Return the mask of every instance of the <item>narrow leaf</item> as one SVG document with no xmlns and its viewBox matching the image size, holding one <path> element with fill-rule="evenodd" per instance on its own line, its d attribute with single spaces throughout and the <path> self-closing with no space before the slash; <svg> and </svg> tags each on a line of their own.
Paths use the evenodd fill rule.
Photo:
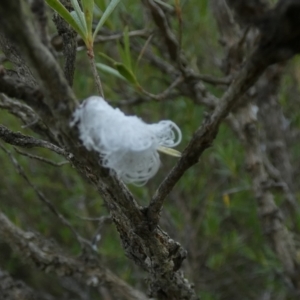
<svg viewBox="0 0 300 300">
<path fill-rule="evenodd" d="M 182 155 L 180 154 L 182 153 L 174 149 L 162 146 L 160 146 L 156 149 L 159 151 L 165 154 L 176 157 L 181 157 Z"/>
<path fill-rule="evenodd" d="M 126 80 L 126 78 L 125 78 L 121 75 L 120 74 L 117 70 L 107 65 L 101 63 L 97 63 L 96 65 L 98 69 L 116 77 L 120 78 L 118 79 Z"/>
<path fill-rule="evenodd" d="M 124 30 L 124 40 L 125 56 L 126 59 L 124 63 L 131 71 L 132 69 L 131 57 L 130 48 L 130 42 L 129 37 L 128 26 L 126 26 Z"/>
<path fill-rule="evenodd" d="M 90 38 L 92 38 L 92 26 L 93 18 L 94 4 L 94 0 L 82 0 L 83 11 L 85 18 L 87 27 L 87 31 Z"/>
<path fill-rule="evenodd" d="M 129 82 L 137 86 L 139 85 L 137 80 L 135 76 L 132 71 L 127 68 L 124 64 L 120 63 L 115 63 L 114 66 L 122 76 L 126 78 Z"/>
<path fill-rule="evenodd" d="M 79 22 L 80 20 L 81 25 L 84 30 L 85 36 L 85 41 L 86 39 L 88 34 L 86 21 L 85 18 L 84 13 L 83 13 L 77 0 L 71 0 L 71 2 L 77 15 Z"/>
<path fill-rule="evenodd" d="M 95 3 L 103 13 L 104 9 L 105 10 L 106 5 L 106 1 L 104 0 L 95 0 Z"/>
<path fill-rule="evenodd" d="M 73 19 L 76 23 L 80 29 L 83 35 L 82 36 L 83 40 L 86 42 L 87 35 L 86 34 L 85 29 L 79 17 L 78 18 L 78 14 L 74 11 L 73 11 L 71 12 L 70 13 L 70 14 Z"/>
<path fill-rule="evenodd" d="M 120 1 L 121 0 L 111 0 L 111 1 L 108 6 L 104 12 L 97 25 L 93 35 L 93 38 L 94 40 L 98 32 L 115 8 Z"/>
<path fill-rule="evenodd" d="M 62 4 L 59 0 L 46 0 L 47 4 L 63 18 L 84 40 L 85 35 L 83 30 L 82 29 L 78 24 L 71 14 Z"/>
<path fill-rule="evenodd" d="M 104 53 L 102 52 L 97 53 L 102 57 L 104 58 L 113 64 L 116 64 L 119 63 Z"/>
</svg>

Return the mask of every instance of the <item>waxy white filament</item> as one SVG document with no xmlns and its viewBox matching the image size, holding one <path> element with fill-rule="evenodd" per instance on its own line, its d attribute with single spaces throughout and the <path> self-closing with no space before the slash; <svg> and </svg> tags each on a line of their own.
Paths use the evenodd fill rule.
<svg viewBox="0 0 300 300">
<path fill-rule="evenodd" d="M 139 118 L 135 116 L 127 116 L 117 108 L 112 108 L 103 98 L 96 96 L 92 96 L 85 100 L 74 113 L 74 118 L 70 126 L 78 125 L 80 138 L 84 146 L 89 150 L 93 150 L 99 153 L 102 165 L 115 171 L 118 176 L 126 183 L 132 183 L 140 185 L 145 184 L 149 179 L 155 175 L 159 168 L 160 164 L 160 159 L 157 151 L 160 146 L 167 147 L 173 147 L 179 144 L 181 140 L 181 132 L 177 125 L 171 121 L 166 120 L 153 124 L 147 124 Z"/>
</svg>

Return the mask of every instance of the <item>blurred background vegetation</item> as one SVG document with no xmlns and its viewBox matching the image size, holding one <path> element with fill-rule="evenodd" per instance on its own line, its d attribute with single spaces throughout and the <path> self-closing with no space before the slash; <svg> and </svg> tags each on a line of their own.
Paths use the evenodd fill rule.
<svg viewBox="0 0 300 300">
<path fill-rule="evenodd" d="M 205 152 L 199 163 L 188 171 L 169 196 L 164 207 L 161 226 L 188 251 L 188 257 L 182 266 L 187 278 L 194 283 L 201 300 L 246 299 L 296 299 L 284 281 L 281 265 L 268 245 L 262 232 L 249 176 L 246 169 L 244 148 L 230 128 L 224 123 L 211 148 Z M 99 195 L 68 164 L 57 167 L 20 155 L 12 147 L 5 145 L 12 152 L 34 183 L 74 226 L 82 236 L 92 240 L 97 228 L 97 222 L 87 218 L 97 218 L 108 214 Z M 72 254 L 79 254 L 79 247 L 70 230 L 59 223 L 56 218 L 40 201 L 33 190 L 15 170 L 5 153 L 0 150 L 0 208 L 20 227 L 37 231 L 49 238 L 54 239 Z M 147 101 L 134 105 L 125 105 L 126 101 L 136 97 L 137 91 L 131 84 L 108 73 L 99 71 L 102 81 L 106 98 L 126 113 L 138 115 L 150 123 L 165 119 L 173 120 L 182 130 L 183 138 L 179 150 L 184 149 L 194 132 L 200 125 L 208 108 L 196 104 L 190 99 L 182 96 L 161 101 Z M 222 76 L 220 65 L 224 56 L 223 49 L 219 42 L 219 34 L 208 0 L 181 0 L 183 22 L 182 33 L 182 48 L 195 69 L 204 74 Z M 27 266 L 0 238 L 0 265 L 14 277 L 21 279 L 37 289 L 49 291 L 59 299 L 67 298 L 82 299 L 66 282 Z M 126 258 L 113 224 L 105 224 L 102 230 L 99 251 L 104 264 L 133 286 L 145 290 L 147 275 Z M 300 59 L 296 57 L 286 65 L 280 89 L 279 100 L 294 136 L 300 136 L 299 84 L 300 78 Z M 100 34 L 105 34 L 106 30 L 118 33 L 128 26 L 129 31 L 144 28 L 150 29 L 155 25 L 145 22 L 145 13 L 139 1 L 127 0 L 120 3 Z M 75 78 L 73 88 L 79 100 L 97 93 L 84 48 L 83 48 L 77 55 Z M 135 70 L 139 82 L 144 89 L 154 94 L 162 93 L 168 86 L 168 79 L 145 60 L 141 59 Z M 143 187 L 129 186 L 141 205 L 147 204 L 158 185 L 176 162 L 175 158 L 161 155 L 162 164 L 158 174 Z M 98 54 L 102 52 L 118 61 L 122 61 L 122 39 L 97 44 L 95 50 L 97 63 L 110 64 Z M 288 144 L 295 173 L 294 182 L 299 182 L 300 140 L 296 138 Z M 33 135 L 29 129 L 23 128 L 20 121 L 3 110 L 0 114 L 1 123 L 13 130 Z M 59 162 L 63 159 L 44 149 L 35 149 L 27 152 Z M 224 88 L 207 85 L 207 89 L 217 96 L 222 95 Z M 131 41 L 140 47 L 145 45 L 145 37 L 132 37 Z M 56 34 L 49 9 L 49 26 L 52 36 Z M 136 63 L 139 53 L 131 50 L 132 62 Z M 281 205 L 282 195 L 275 191 L 277 205 Z M 177 17 L 172 19 L 174 31 L 179 28 Z M 89 288 L 90 299 L 100 299 L 93 293 L 93 288 Z M 297 211 L 297 224 L 300 231 L 300 215 Z M 273 298 L 263 298 L 270 292 Z M 163 1 L 173 5 L 173 0 Z M 160 42 L 154 38 L 153 44 Z M 300 195 L 298 187 L 297 200 Z"/>
</svg>

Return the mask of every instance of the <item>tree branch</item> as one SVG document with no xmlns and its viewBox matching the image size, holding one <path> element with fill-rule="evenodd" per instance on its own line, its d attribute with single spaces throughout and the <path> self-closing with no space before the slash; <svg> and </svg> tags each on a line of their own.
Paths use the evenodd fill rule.
<svg viewBox="0 0 300 300">
<path fill-rule="evenodd" d="M 166 45 L 171 59 L 176 62 L 178 61 L 180 53 L 180 49 L 178 41 L 177 41 L 175 36 L 171 30 L 166 17 L 163 11 L 155 1 L 151 0 L 142 0 L 144 4 L 148 7 L 151 13 L 153 19 L 162 34 L 165 41 L 165 45 Z"/>
<path fill-rule="evenodd" d="M 166 178 L 160 185 L 152 199 L 148 208 L 148 216 L 152 223 L 152 228 L 154 228 L 158 222 L 160 213 L 164 200 L 188 168 L 197 163 L 201 155 L 212 143 L 217 134 L 221 122 L 228 114 L 248 88 L 254 84 L 259 77 L 269 65 L 284 59 L 288 59 L 298 51 L 300 51 L 300 27 L 297 20 L 293 17 L 289 18 L 289 14 L 293 9 L 300 11 L 300 2 L 295 0 L 291 0 L 286 3 L 281 0 L 272 12 L 266 14 L 266 28 L 262 28 L 262 35 L 260 43 L 252 55 L 234 78 L 232 83 L 221 99 L 219 105 L 215 108 L 213 113 L 205 119 L 201 127 L 195 133 L 192 139 L 182 154 L 182 157 Z M 269 31 L 265 29 L 270 28 L 272 23 L 274 25 L 273 34 L 268 37 Z M 280 27 L 277 25 L 280 19 Z M 286 31 L 288 27 L 291 31 Z"/>
<path fill-rule="evenodd" d="M 67 24 L 65 20 L 56 13 L 55 12 L 53 19 L 57 29 L 59 35 L 61 35 L 63 52 L 65 60 L 64 67 L 64 73 L 67 80 L 70 86 L 73 86 L 73 81 L 75 69 L 76 56 L 77 48 L 77 33 Z M 70 1 L 63 0 L 62 2 L 69 12 L 73 10 L 73 8 Z"/>
<path fill-rule="evenodd" d="M 149 272 L 150 276 L 149 286 L 152 295 L 161 298 L 165 295 L 171 299 L 187 299 L 194 300 L 198 298 L 192 286 L 183 276 L 181 272 L 177 272 L 186 256 L 186 251 L 166 234 L 158 228 L 154 234 L 149 232 L 146 218 L 139 205 L 124 184 L 110 174 L 108 170 L 100 166 L 98 157 L 94 152 L 89 152 L 80 145 L 77 132 L 69 127 L 69 122 L 74 110 L 76 101 L 57 63 L 42 43 L 38 40 L 30 23 L 30 16 L 27 9 L 23 10 L 24 2 L 4 0 L 0 2 L 0 23 L 11 39 L 15 40 L 35 71 L 40 81 L 46 101 L 55 119 L 51 121 L 45 117 L 45 122 L 53 131 L 59 133 L 63 145 L 74 155 L 71 159 L 73 164 L 86 180 L 94 184 L 104 200 L 120 235 L 126 255 L 138 265 Z"/>
<path fill-rule="evenodd" d="M 34 290 L 28 286 L 23 282 L 22 281 L 13 279 L 8 273 L 0 269 L 0 299 L 17 300 L 53 300 L 58 299 L 48 294 L 41 293 Z"/>
<path fill-rule="evenodd" d="M 16 1 L 12 2 L 10 5 L 5 0 L 0 7 L 1 23 L 4 30 L 9 39 L 18 44 L 22 49 L 24 57 L 28 60 L 31 66 L 37 74 L 37 78 L 40 84 L 47 103 L 52 113 L 65 119 L 70 119 L 77 103 L 77 101 L 62 72 L 57 62 L 48 49 L 39 41 L 38 37 L 34 32 L 33 26 L 30 22 L 31 18 L 31 13 L 29 8 L 24 2 Z M 14 34 L 17 30 L 18 35 Z"/>
<path fill-rule="evenodd" d="M 72 155 L 68 153 L 63 149 L 46 141 L 40 140 L 30 136 L 27 136 L 17 132 L 17 133 L 10 130 L 4 126 L 0 124 L 0 138 L 5 142 L 12 145 L 26 148 L 30 148 L 39 147 L 48 149 L 58 154 L 70 159 Z"/>
<path fill-rule="evenodd" d="M 21 119 L 24 124 L 22 127 L 25 128 L 29 127 L 35 132 L 42 136 L 46 136 L 50 142 L 55 143 L 57 142 L 54 136 L 47 126 L 43 123 L 41 119 L 31 107 L 19 101 L 12 99 L 8 97 L 4 94 L 0 93 L 0 108 L 9 111 L 13 115 Z"/>
<path fill-rule="evenodd" d="M 58 167 L 65 166 L 63 165 L 69 164 L 69 161 L 55 162 L 51 160 L 47 159 L 46 158 L 35 155 L 33 155 L 29 153 L 23 151 L 19 149 L 14 147 L 14 148 L 17 153 L 30 158 L 33 159 L 46 163 L 53 166 Z"/>
<path fill-rule="evenodd" d="M 51 212 L 57 217 L 62 224 L 69 228 L 69 229 L 73 234 L 83 249 L 87 246 L 91 247 L 91 244 L 86 240 L 80 236 L 71 224 L 57 209 L 45 196 L 31 181 L 28 177 L 23 169 L 11 153 L 11 152 L 7 150 L 0 144 L 0 148 L 5 152 L 11 161 L 16 170 L 18 174 L 22 176 L 27 183 L 35 192 L 41 202 L 46 205 Z"/>
<path fill-rule="evenodd" d="M 274 252 L 282 263 L 285 279 L 293 289 L 298 293 L 300 284 L 299 275 L 299 264 L 297 260 L 295 245 L 291 234 L 288 230 L 284 223 L 284 218 L 280 209 L 276 204 L 274 197 L 271 191 L 272 184 L 265 168 L 267 158 L 264 159 L 261 148 L 264 141 L 260 141 L 258 136 L 257 121 L 257 115 L 258 107 L 250 102 L 254 102 L 250 95 L 243 96 L 244 100 L 235 112 L 236 120 L 234 128 L 245 148 L 247 166 L 252 178 L 253 189 L 258 207 L 258 213 L 261 221 L 262 229 L 269 241 Z M 268 69 L 253 88 L 256 90 L 255 96 L 257 104 L 260 108 L 265 106 L 276 99 L 273 94 L 273 90 L 278 88 L 278 72 L 281 68 L 277 65 Z M 217 5 L 215 12 L 217 16 L 219 25 L 228 35 L 223 38 L 228 47 L 234 48 L 233 40 L 235 29 L 226 22 L 226 16 L 220 19 L 221 14 L 224 10 L 224 1 L 215 1 Z M 262 124 L 266 124 L 272 123 L 271 128 L 265 128 L 265 130 L 269 130 L 273 141 L 280 133 L 282 128 L 277 128 L 280 124 L 280 120 L 273 111 L 276 106 L 272 105 L 268 110 L 264 112 Z M 249 5 L 251 1 L 246 2 L 232 0 L 228 1 L 233 5 L 233 9 L 247 13 L 247 18 L 250 19 L 256 16 L 257 11 L 252 11 L 253 15 L 249 11 Z M 277 60 L 281 60 L 281 49 L 276 48 L 269 48 L 268 52 L 273 52 L 273 59 L 278 55 Z M 286 183 L 284 186 L 286 196 L 292 203 L 291 194 L 287 189 Z M 258 47 L 261 51 L 263 55 L 267 55 L 261 44 Z M 254 35 L 248 43 L 252 43 L 256 40 L 256 36 Z M 238 62 L 236 62 L 237 66 L 233 64 L 231 69 L 233 70 L 239 67 Z M 237 56 L 243 57 L 243 51 L 240 47 L 240 52 Z M 243 19 L 239 17 L 239 21 L 243 24 Z M 277 175 L 277 179 L 281 177 L 279 171 Z M 294 203 L 294 209 L 298 206 Z M 271 57 L 267 56 L 266 61 Z M 257 1 L 262 4 L 263 1 Z M 280 14 L 276 17 L 280 18 Z M 229 60 L 233 61 L 229 56 Z"/>
<path fill-rule="evenodd" d="M 91 261 L 87 262 L 78 258 L 74 258 L 66 255 L 58 245 L 48 241 L 36 233 L 23 231 L 10 222 L 8 218 L 0 211 L 0 235 L 3 240 L 9 244 L 14 251 L 40 269 L 46 272 L 52 272 L 60 276 L 72 277 L 88 285 L 91 285 L 96 287 L 103 286 L 107 287 L 117 299 L 140 300 L 146 300 L 148 298 L 140 292 L 136 291 L 115 275 L 109 270 L 101 266 L 98 261 Z"/>
<path fill-rule="evenodd" d="M 241 127 L 246 137 L 245 144 L 247 164 L 248 169 L 252 177 L 254 190 L 258 205 L 258 212 L 262 223 L 262 227 L 266 236 L 269 238 L 272 247 L 283 265 L 287 279 L 291 281 L 296 291 L 299 291 L 300 287 L 300 279 L 299 274 L 300 266 L 298 262 L 296 249 L 291 235 L 284 223 L 284 218 L 280 210 L 276 204 L 273 195 L 268 187 L 269 178 L 264 167 L 259 141 L 257 136 L 256 117 L 250 105 L 240 110 L 239 117 Z"/>
<path fill-rule="evenodd" d="M 8 75 L 5 69 L 0 65 L 0 92 L 5 94 L 10 97 L 14 98 L 21 99 L 34 108 L 37 112 L 42 113 L 42 116 L 47 116 L 47 119 L 53 118 L 52 113 L 44 102 L 44 96 L 40 89 L 27 84 L 20 78 L 17 76 L 12 77 Z"/>
<path fill-rule="evenodd" d="M 214 112 L 205 119 L 202 125 L 198 128 L 193 137 L 183 152 L 181 157 L 178 162 L 158 188 L 153 197 L 148 208 L 148 216 L 153 223 L 154 229 L 158 222 L 161 209 L 165 199 L 170 192 L 185 172 L 185 171 L 198 162 L 201 155 L 208 147 L 210 147 L 217 134 L 221 121 L 225 118 L 232 108 L 240 98 L 257 79 L 260 76 L 267 66 L 259 52 L 256 52 L 249 60 L 247 63 L 235 77 L 232 83 L 227 90 L 220 101 L 220 104 L 215 108 Z"/>
</svg>

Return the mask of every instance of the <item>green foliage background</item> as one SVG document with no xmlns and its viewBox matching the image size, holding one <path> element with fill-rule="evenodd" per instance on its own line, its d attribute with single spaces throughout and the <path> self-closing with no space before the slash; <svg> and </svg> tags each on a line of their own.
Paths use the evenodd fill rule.
<svg viewBox="0 0 300 300">
<path fill-rule="evenodd" d="M 267 243 L 260 226 L 255 200 L 251 187 L 251 181 L 246 171 L 244 149 L 230 128 L 224 123 L 212 147 L 204 153 L 199 163 L 188 171 L 169 196 L 164 209 L 161 225 L 174 239 L 179 241 L 188 251 L 188 257 L 183 267 L 187 277 L 193 282 L 202 300 L 237 299 L 262 299 L 264 292 L 270 290 L 281 299 L 296 299 L 284 283 L 281 266 Z M 84 237 L 91 239 L 96 230 L 97 222 L 84 220 L 80 217 L 98 217 L 107 214 L 101 198 L 92 187 L 85 183 L 70 165 L 55 167 L 21 156 L 12 147 L 5 145 L 10 149 L 36 186 L 47 196 Z M 17 173 L 5 154 L 0 151 L 0 207 L 19 227 L 35 230 L 50 238 L 54 238 L 68 251 L 75 255 L 79 253 L 79 247 L 71 232 L 61 224 L 39 200 L 35 193 Z M 162 119 L 172 119 L 183 131 L 183 141 L 179 147 L 180 151 L 186 146 L 193 133 L 202 122 L 206 108 L 194 104 L 190 99 L 181 97 L 172 100 L 152 101 L 133 106 L 120 105 L 121 101 L 134 98 L 137 92 L 133 86 L 109 74 L 100 72 L 106 98 L 129 114 L 135 114 L 152 123 Z M 223 50 L 218 41 L 219 35 L 207 0 L 182 0 L 183 30 L 182 47 L 194 68 L 202 73 L 218 76 L 222 76 L 218 66 L 224 56 Z M 125 257 L 116 231 L 112 225 L 105 225 L 99 249 L 103 262 L 121 277 L 136 287 L 145 290 L 147 276 Z M 27 282 L 38 289 L 47 289 L 59 297 L 66 293 L 59 283 L 59 279 L 27 266 L 0 239 L 0 264 L 14 276 Z M 280 102 L 291 124 L 291 128 L 299 131 L 300 123 L 299 102 L 300 59 L 296 57 L 287 65 L 280 92 Z M 130 31 L 142 27 L 153 28 L 153 23 L 145 24 L 140 2 L 132 0 L 122 1 L 110 18 L 106 25 L 112 32 L 122 32 L 127 25 Z M 96 93 L 94 83 L 85 51 L 80 51 L 77 57 L 74 90 L 79 100 Z M 144 89 L 154 94 L 162 92 L 168 85 L 168 79 L 145 60 L 141 60 L 136 71 L 136 75 Z M 141 205 L 146 205 L 158 185 L 175 163 L 175 158 L 161 155 L 162 165 L 158 174 L 143 187 L 129 186 Z M 96 44 L 95 53 L 103 52 L 112 57 L 117 61 L 123 61 L 119 51 L 122 46 L 122 41 Z M 19 121 L 4 111 L 0 111 L 1 123 L 13 130 L 33 135 L 29 129 L 24 129 Z M 292 164 L 299 167 L 300 146 L 299 141 L 290 145 Z M 46 150 L 35 149 L 28 152 L 60 162 L 62 158 Z M 223 89 L 206 86 L 218 97 L 223 93 Z M 142 47 L 146 41 L 142 38 L 131 38 Z M 109 64 L 106 60 L 97 55 L 97 62 Z M 172 27 L 178 30 L 178 22 L 174 17 Z M 135 63 L 139 53 L 132 52 L 132 59 Z M 279 192 L 276 198 L 279 206 L 282 200 Z M 295 175 L 295 183 L 299 178 L 299 171 Z M 100 299 L 93 295 L 91 287 L 91 299 Z M 54 25 L 50 23 L 50 28 L 54 33 Z"/>
</svg>

